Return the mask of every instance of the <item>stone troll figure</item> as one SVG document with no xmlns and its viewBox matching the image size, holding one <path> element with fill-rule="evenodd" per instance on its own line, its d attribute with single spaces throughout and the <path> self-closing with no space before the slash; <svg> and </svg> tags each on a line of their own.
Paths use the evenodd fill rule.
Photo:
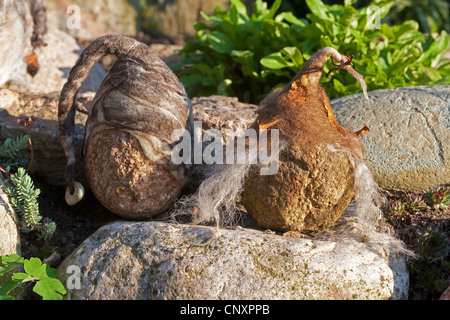
<svg viewBox="0 0 450 320">
<path fill-rule="evenodd" d="M 237 217 L 233 206 L 240 195 L 246 210 L 260 226 L 282 231 L 319 231 L 329 228 L 348 206 L 353 196 L 362 200 L 361 217 L 373 223 L 377 210 L 368 210 L 377 196 L 370 171 L 364 159 L 364 147 L 359 136 L 368 130 L 367 126 L 355 133 L 343 128 L 335 121 L 329 100 L 320 84 L 323 68 L 330 55 L 335 67 L 329 72 L 345 69 L 360 82 L 367 98 L 366 87 L 362 76 L 351 68 L 353 58 L 339 54 L 335 49 L 328 47 L 317 51 L 287 86 L 270 94 L 260 105 L 256 121 L 251 128 L 258 130 L 279 130 L 282 147 L 280 152 L 278 173 L 271 175 L 258 175 L 258 165 L 250 164 L 213 165 L 195 194 L 178 199 L 181 191 L 189 178 L 189 168 L 184 165 L 174 165 L 170 159 L 171 150 L 181 137 L 173 137 L 172 133 L 178 129 L 186 129 L 192 134 L 192 110 L 184 89 L 173 72 L 144 44 L 120 35 L 107 35 L 96 40 L 85 50 L 72 70 L 60 96 L 59 109 L 60 138 L 68 159 L 65 177 L 68 185 L 66 199 L 72 206 L 83 198 L 83 186 L 77 181 L 76 154 L 74 143 L 74 123 L 77 92 L 93 65 L 105 55 L 115 54 L 118 60 L 103 82 L 95 97 L 87 120 L 83 151 L 88 183 L 94 194 L 107 209 L 127 219 L 146 219 L 172 208 L 172 215 L 191 213 L 193 222 L 201 223 L 214 221 L 230 223 Z"/>
<path fill-rule="evenodd" d="M 329 72 L 344 69 L 350 73 L 359 81 L 368 100 L 365 83 L 362 76 L 352 69 L 352 58 L 341 54 L 331 47 L 327 47 L 320 50 L 309 59 L 292 81 L 283 88 L 275 91 L 262 101 L 257 111 L 257 117 L 250 129 L 266 133 L 266 144 L 261 144 L 261 135 L 255 139 L 249 134 L 244 148 L 257 145 L 260 151 L 265 148 L 265 154 L 273 153 L 273 133 L 279 138 L 278 158 L 271 155 L 278 163 L 278 170 L 272 174 L 261 174 L 262 169 L 268 166 L 260 161 L 254 162 L 256 157 L 250 150 L 246 151 L 247 160 L 231 164 L 219 164 L 212 167 L 208 175 L 194 195 L 181 199 L 172 214 L 176 217 L 191 211 L 193 223 L 207 223 L 214 221 L 219 225 L 234 225 L 239 219 L 239 213 L 235 205 L 238 198 L 248 212 L 260 227 L 283 232 L 319 232 L 330 228 L 348 207 L 352 199 L 356 199 L 356 210 L 358 223 L 372 229 L 380 213 L 378 205 L 381 199 L 369 168 L 364 158 L 364 148 L 359 135 L 368 131 L 367 125 L 357 132 L 349 131 L 338 124 L 332 112 L 329 100 L 320 84 L 323 69 L 330 55 L 335 67 Z"/>
<path fill-rule="evenodd" d="M 161 59 L 144 44 L 130 38 L 119 35 L 106 35 L 91 43 L 84 51 L 71 71 L 67 82 L 61 92 L 58 111 L 60 138 L 68 160 L 65 175 L 68 186 L 66 193 L 67 204 L 74 205 L 83 198 L 84 188 L 76 179 L 77 175 L 74 122 L 76 109 L 76 98 L 78 91 L 94 64 L 105 55 L 114 54 L 119 58 L 102 83 L 94 98 L 87 122 L 83 150 L 87 179 L 92 192 L 107 209 L 126 219 L 145 219 L 165 211 L 175 202 L 188 178 L 188 169 L 183 165 L 174 165 L 170 160 L 172 145 L 178 141 L 171 136 L 175 130 L 191 130 L 192 114 L 190 104 L 184 89 L 175 75 Z"/>
</svg>

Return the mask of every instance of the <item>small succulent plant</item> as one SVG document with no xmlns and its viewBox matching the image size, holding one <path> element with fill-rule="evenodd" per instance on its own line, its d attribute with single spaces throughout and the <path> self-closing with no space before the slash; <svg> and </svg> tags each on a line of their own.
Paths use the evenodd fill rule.
<svg viewBox="0 0 450 320">
<path fill-rule="evenodd" d="M 450 187 L 442 186 L 437 186 L 429 189 L 428 194 L 428 198 L 431 206 L 436 209 L 441 208 L 445 208 L 449 206 L 450 206 Z"/>
<path fill-rule="evenodd" d="M 422 195 L 414 194 L 409 194 L 406 196 L 405 203 L 406 207 L 410 210 L 414 212 L 417 212 L 422 210 L 426 208 L 426 202 L 423 197 Z"/>
<path fill-rule="evenodd" d="M 442 260 L 448 255 L 449 251 L 449 241 L 443 233 L 438 230 L 434 229 L 430 229 L 422 233 L 420 233 L 417 241 L 415 245 L 416 252 L 423 258 L 429 261 Z"/>
<path fill-rule="evenodd" d="M 420 233 L 416 242 L 414 245 L 415 251 L 420 257 L 412 263 L 411 276 L 416 279 L 417 283 L 416 286 L 422 290 L 424 295 L 429 298 L 437 298 L 448 287 L 447 276 L 450 271 L 450 262 L 447 257 L 449 253 L 449 242 L 445 234 L 436 229 L 431 229 L 424 232 Z"/>
<path fill-rule="evenodd" d="M 386 207 L 387 213 L 390 216 L 397 216 L 403 214 L 406 210 L 406 206 L 404 201 L 403 203 L 401 199 L 392 199 L 390 200 L 389 200 Z"/>
</svg>

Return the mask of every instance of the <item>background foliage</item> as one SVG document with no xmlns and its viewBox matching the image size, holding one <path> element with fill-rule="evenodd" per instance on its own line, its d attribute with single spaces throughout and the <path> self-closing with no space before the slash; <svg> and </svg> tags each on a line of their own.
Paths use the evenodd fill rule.
<svg viewBox="0 0 450 320">
<path fill-rule="evenodd" d="M 355 68 L 364 76 L 370 90 L 417 85 L 450 84 L 450 63 L 442 57 L 449 48 L 448 33 L 444 30 L 433 36 L 420 31 L 418 22 L 410 20 L 391 26 L 385 23 L 376 24 L 375 15 L 379 14 L 380 19 L 386 18 L 395 1 L 389 0 L 373 0 L 366 6 L 356 9 L 349 0 L 342 4 L 325 5 L 321 0 L 306 0 L 309 11 L 305 18 L 298 18 L 293 13 L 280 10 L 282 0 L 275 0 L 270 8 L 263 0 L 257 0 L 250 15 L 241 0 L 231 0 L 231 6 L 228 11 L 218 7 L 212 16 L 201 13 L 206 22 L 195 23 L 196 38 L 187 42 L 181 53 L 183 61 L 174 68 L 185 85 L 190 96 L 218 94 L 238 97 L 241 101 L 257 103 L 272 90 L 289 82 L 300 69 L 306 60 L 319 49 L 326 46 L 331 46 L 344 54 L 354 55 Z M 336 73 L 329 79 L 323 76 L 323 84 L 331 98 L 360 92 L 359 84 L 347 73 Z M 376 5 L 379 11 L 373 12 L 371 5 Z M 324 68 L 325 73 L 332 67 L 331 63 Z"/>
<path fill-rule="evenodd" d="M 414 20 L 418 22 L 420 30 L 427 33 L 434 32 L 438 32 L 445 29 L 448 34 L 450 31 L 450 19 L 448 19 L 450 12 L 450 2 L 447 0 L 397 0 L 393 3 L 390 12 L 381 20 L 389 25 L 393 25 L 400 24 L 407 20 Z M 311 12 L 306 4 L 305 0 L 283 0 L 280 9 L 284 11 L 291 11 L 298 17 L 306 17 L 306 14 Z M 353 0 L 352 6 L 358 9 L 370 5 L 371 0 Z M 323 2 L 328 5 L 337 4 L 342 4 L 344 0 L 324 0 Z M 267 0 L 266 2 L 271 6 L 275 0 Z"/>
</svg>

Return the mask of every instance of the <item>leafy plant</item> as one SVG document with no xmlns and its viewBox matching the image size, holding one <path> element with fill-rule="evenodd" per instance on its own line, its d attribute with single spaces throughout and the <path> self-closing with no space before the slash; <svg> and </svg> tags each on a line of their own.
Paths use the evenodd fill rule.
<svg viewBox="0 0 450 320">
<path fill-rule="evenodd" d="M 174 67 L 191 96 L 216 94 L 236 96 L 242 101 L 257 103 L 274 88 L 283 86 L 291 80 L 309 58 L 320 48 L 330 46 L 343 53 L 354 55 L 353 61 L 363 75 L 370 90 L 405 86 L 450 83 L 450 61 L 443 60 L 442 55 L 449 46 L 448 34 L 443 30 L 438 40 L 419 31 L 418 22 L 410 20 L 391 27 L 386 24 L 375 25 L 373 12 L 367 7 L 356 9 L 351 6 L 351 1 L 346 0 L 344 5 L 325 5 L 321 0 L 305 0 L 311 12 L 306 19 L 299 19 L 289 12 L 277 13 L 282 0 L 276 0 L 270 8 L 261 0 L 256 0 L 250 17 L 245 6 L 240 0 L 232 0 L 229 11 L 217 7 L 213 16 L 202 14 L 207 23 L 201 22 L 195 23 L 196 39 L 187 42 L 181 53 L 183 59 L 181 64 Z M 353 78 L 345 73 L 338 73 L 331 79 L 323 77 L 322 81 L 332 98 L 359 92 L 360 88 Z M 393 0 L 375 0 L 370 3 L 378 7 L 381 20 L 386 15 L 393 4 Z M 328 71 L 333 67 L 330 62 L 324 70 Z"/>
<path fill-rule="evenodd" d="M 450 276 L 450 262 L 444 258 L 448 257 L 449 249 L 449 242 L 445 235 L 440 231 L 432 229 L 420 234 L 418 239 L 415 244 L 415 251 L 418 253 L 419 257 L 413 264 L 413 276 L 417 278 L 417 283 L 419 287 L 421 287 L 425 295 L 433 297 L 440 295 L 448 286 L 446 279 Z"/>
<path fill-rule="evenodd" d="M 0 146 L 0 165 L 6 169 L 6 171 L 17 170 L 18 167 L 26 167 L 29 163 L 29 159 L 25 157 L 20 156 L 21 151 L 26 150 L 29 146 L 29 139 L 28 135 L 23 135 L 14 139 L 7 138 L 2 146 Z"/>
<path fill-rule="evenodd" d="M 16 174 L 10 175 L 10 185 L 6 188 L 6 192 L 9 198 L 11 205 L 15 211 L 21 215 L 27 225 L 22 228 L 22 232 L 28 233 L 34 230 L 40 231 L 38 234 L 38 238 L 47 240 L 51 238 L 57 225 L 53 222 L 45 221 L 45 223 L 41 224 L 42 217 L 39 212 L 39 204 L 37 199 L 40 194 L 40 189 L 35 189 L 34 184 L 30 176 L 26 172 L 24 168 L 19 167 Z"/>
<path fill-rule="evenodd" d="M 433 229 L 419 234 L 419 237 L 415 245 L 416 251 L 422 258 L 426 260 L 431 262 L 439 260 L 443 260 L 448 254 L 449 248 L 449 244 L 448 240 L 444 234 L 437 230 Z"/>
<path fill-rule="evenodd" d="M 390 10 L 388 14 L 381 20 L 389 25 L 396 25 L 408 20 L 414 20 L 418 22 L 420 26 L 420 30 L 427 33 L 438 32 L 441 30 L 446 30 L 448 34 L 450 31 L 450 21 L 448 17 L 450 13 L 450 3 L 446 0 L 396 0 Z M 281 9 L 292 12 L 298 17 L 302 17 L 309 13 L 309 9 L 306 5 L 304 0 L 284 0 Z M 370 1 L 366 0 L 353 0 L 352 6 L 357 9 L 369 5 Z M 344 1 L 334 0 L 326 0 L 326 4 L 334 4 L 341 3 Z M 270 5 L 275 0 L 267 0 Z"/>
<path fill-rule="evenodd" d="M 12 291 L 22 285 L 21 291 L 17 293 L 16 296 L 28 286 L 34 284 L 33 292 L 37 293 L 39 295 L 45 300 L 62 300 L 63 295 L 67 293 L 66 289 L 61 281 L 57 279 L 58 273 L 56 269 L 50 267 L 46 264 L 43 264 L 41 260 L 36 258 L 25 259 L 15 254 L 7 256 L 2 256 L 0 268 L 0 278 L 6 275 L 10 275 L 9 279 L 0 285 L 0 300 L 15 300 L 14 296 L 9 295 Z M 16 266 L 23 265 L 24 272 L 13 272 Z"/>
<path fill-rule="evenodd" d="M 191 95 L 205 95 L 216 94 L 237 96 L 246 101 L 253 101 L 271 89 L 273 84 L 278 82 L 272 75 L 265 73 L 265 67 L 259 62 L 262 58 L 285 47 L 300 43 L 296 39 L 300 39 L 302 30 L 306 25 L 306 21 L 297 19 L 289 13 L 276 14 L 282 0 L 278 0 L 270 9 L 262 0 L 255 1 L 252 16 L 248 15 L 246 6 L 240 0 L 231 0 L 231 5 L 228 12 L 218 6 L 215 10 L 214 15 L 210 16 L 202 12 L 202 17 L 209 23 L 199 22 L 195 24 L 196 38 L 188 42 L 180 53 L 183 58 L 182 64 L 175 69 L 179 71 L 181 80 L 187 87 Z M 289 76 L 289 71 L 279 71 L 280 76 Z"/>
<path fill-rule="evenodd" d="M 413 194 L 409 194 L 406 196 L 405 203 L 406 207 L 410 210 L 414 212 L 420 211 L 426 208 L 426 203 L 422 196 L 423 195 Z"/>
<path fill-rule="evenodd" d="M 428 192 L 428 198 L 430 202 L 430 205 L 434 208 L 445 208 L 449 206 L 450 206 L 450 187 L 440 186 L 437 186 L 430 188 Z"/>
<path fill-rule="evenodd" d="M 403 200 L 397 199 L 393 199 L 389 200 L 386 207 L 388 216 L 397 216 L 401 215 L 406 211 L 406 207 L 404 202 L 401 201 Z"/>
<path fill-rule="evenodd" d="M 0 146 L 0 174 L 3 173 L 8 179 L 9 184 L 5 191 L 14 210 L 23 218 L 26 225 L 21 228 L 22 232 L 28 233 L 36 230 L 38 239 L 49 240 L 53 235 L 56 229 L 56 224 L 48 219 L 46 219 L 41 223 L 42 217 L 39 212 L 39 205 L 37 199 L 41 191 L 34 188 L 34 184 L 27 172 L 30 168 L 33 160 L 33 146 L 30 138 L 31 134 L 31 126 L 36 119 L 33 117 L 25 117 L 18 120 L 18 124 L 23 126 L 28 134 L 13 139 L 8 137 L 2 146 Z M 20 152 L 29 148 L 31 155 L 31 159 L 20 156 Z M 28 165 L 27 171 L 22 167 Z M 14 170 L 16 170 L 15 174 L 10 173 Z"/>
<path fill-rule="evenodd" d="M 391 10 L 384 20 L 387 24 L 394 24 L 399 21 L 411 20 L 412 19 L 419 22 L 421 31 L 428 33 L 434 32 L 438 32 L 442 29 L 450 33 L 450 22 L 448 18 L 450 14 L 450 3 L 445 0 L 396 0 Z"/>
</svg>

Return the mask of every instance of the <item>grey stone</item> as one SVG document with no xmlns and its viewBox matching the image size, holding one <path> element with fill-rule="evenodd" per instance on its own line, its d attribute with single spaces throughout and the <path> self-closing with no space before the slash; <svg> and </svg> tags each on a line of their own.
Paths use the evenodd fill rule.
<svg viewBox="0 0 450 320">
<path fill-rule="evenodd" d="M 26 83 L 27 75 L 27 66 L 25 62 L 25 57 L 31 53 L 31 29 L 28 23 L 30 16 L 28 6 L 22 1 L 2 1 L 2 7 L 0 13 L 0 86 L 21 86 Z"/>
<path fill-rule="evenodd" d="M 351 95 L 332 100 L 332 105 L 337 121 L 343 126 L 356 131 L 363 123 L 367 124 L 371 131 L 361 136 L 366 149 L 366 157 L 369 162 L 376 181 L 382 188 L 413 192 L 425 191 L 431 186 L 450 183 L 450 86 L 425 86 L 369 91 L 370 105 L 361 94 Z"/>
<path fill-rule="evenodd" d="M 6 186 L 0 172 L 0 256 L 14 254 L 21 255 L 21 250 L 20 235 L 18 223 L 18 218 L 15 212 L 12 208 L 9 202 L 7 194 L 6 195 L 5 191 Z"/>
<path fill-rule="evenodd" d="M 31 30 L 30 26 L 33 22 L 28 6 L 17 0 L 17 5 L 24 5 L 25 22 L 20 16 L 13 7 L 9 8 L 10 13 L 7 20 L 2 22 L 6 23 L 4 27 L 0 30 L 0 42 L 1 46 L 0 63 L 0 86 L 5 86 L 20 92 L 31 92 L 45 94 L 60 91 L 67 80 L 69 72 L 78 59 L 81 52 L 82 48 L 72 36 L 58 28 L 53 17 L 53 12 L 51 11 L 47 25 L 48 29 L 47 33 L 43 36 L 44 46 L 32 50 L 31 43 Z M 100 65 L 96 64 L 81 88 L 81 92 L 92 91 L 97 90 L 106 74 Z M 32 53 L 36 54 L 39 67 L 37 74 L 33 77 L 27 73 L 27 66 L 24 58 Z M 15 54 L 8 54 L 13 51 Z M 4 19 L 0 15 L 0 20 Z"/>
<path fill-rule="evenodd" d="M 116 33 L 128 36 L 135 36 L 140 30 L 140 21 L 139 17 L 140 11 L 139 4 L 139 0 L 100 0 L 96 1 L 78 0 L 71 1 L 61 0 L 47 0 L 46 2 L 49 19 L 53 25 L 58 26 L 60 30 L 64 31 L 80 41 L 92 41 L 101 36 L 107 34 Z M 77 21 L 73 11 L 69 10 L 72 5 L 78 6 L 80 17 L 79 21 L 80 25 L 72 25 Z"/>
<path fill-rule="evenodd" d="M 221 96 L 213 95 L 215 96 L 203 97 L 194 97 L 191 102 L 192 104 L 194 115 L 194 121 L 201 121 L 203 130 L 213 129 L 217 129 L 221 131 L 223 136 L 230 135 L 242 135 L 248 127 L 255 121 L 256 117 L 255 111 L 257 110 L 257 106 L 255 105 L 243 103 L 238 101 L 238 98 Z"/>
<path fill-rule="evenodd" d="M 65 32 L 54 27 L 50 26 L 47 33 L 43 38 L 47 45 L 36 50 L 39 63 L 39 70 L 35 77 L 28 76 L 28 85 L 22 89 L 21 92 L 47 94 L 61 91 L 68 78 L 69 73 L 79 57 L 83 49 L 76 41 L 75 39 Z M 96 91 L 99 87 L 106 75 L 106 73 L 100 64 L 96 63 L 84 82 L 80 92 Z"/>
<path fill-rule="evenodd" d="M 324 241 L 284 237 L 248 229 L 229 230 L 203 226 L 183 225 L 158 222 L 116 222 L 103 227 L 81 244 L 59 267 L 59 278 L 69 286 L 68 298 L 73 300 L 150 299 L 327 299 L 406 299 L 408 290 L 409 275 L 402 257 L 387 254 L 383 249 L 377 250 L 361 242 L 351 241 Z M 75 282 L 72 265 L 81 269 L 79 288 L 70 289 Z"/>
</svg>

